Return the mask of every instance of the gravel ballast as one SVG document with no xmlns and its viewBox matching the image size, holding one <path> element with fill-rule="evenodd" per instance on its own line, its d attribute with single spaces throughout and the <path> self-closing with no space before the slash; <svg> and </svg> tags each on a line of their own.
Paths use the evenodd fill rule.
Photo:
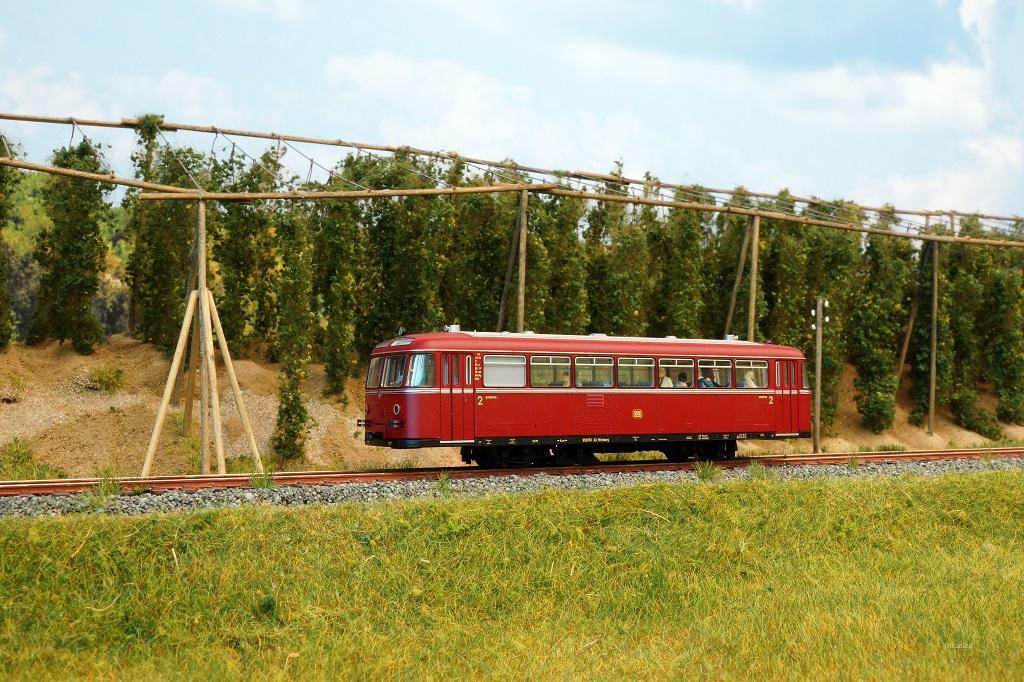
<svg viewBox="0 0 1024 682">
<path fill-rule="evenodd" d="M 298 506 L 360 502 L 369 503 L 410 499 L 515 494 L 553 489 L 581 491 L 653 483 L 698 483 L 695 471 L 651 471 L 627 473 L 596 473 L 562 476 L 542 474 L 526 476 L 505 476 L 482 478 L 312 485 L 285 485 L 269 488 L 241 488 L 185 491 L 179 490 L 112 495 L 102 498 L 94 494 L 60 495 L 32 495 L 0 497 L 0 516 L 50 516 L 79 513 L 133 515 L 258 505 Z M 844 464 L 816 465 L 789 465 L 770 468 L 768 475 L 781 480 L 803 479 L 892 477 L 905 475 L 932 476 L 954 473 L 977 473 L 1024 468 L 1024 458 L 994 458 L 989 460 L 961 459 L 915 462 L 865 462 L 855 466 Z M 718 483 L 748 480 L 751 472 L 744 468 L 722 470 Z"/>
</svg>

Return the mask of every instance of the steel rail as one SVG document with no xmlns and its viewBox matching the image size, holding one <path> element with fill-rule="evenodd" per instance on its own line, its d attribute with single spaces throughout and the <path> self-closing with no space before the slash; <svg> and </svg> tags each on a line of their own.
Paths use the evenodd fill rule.
<svg viewBox="0 0 1024 682">
<path fill-rule="evenodd" d="M 436 467 L 399 470 L 280 472 L 268 475 L 274 485 L 327 485 L 436 479 L 443 474 L 452 479 L 464 479 L 511 476 L 529 476 L 541 474 L 561 476 L 601 473 L 629 473 L 645 471 L 682 471 L 695 469 L 697 462 L 669 462 L 662 460 L 628 462 L 609 462 L 586 465 L 492 469 L 473 467 Z M 966 459 L 1024 457 L 1024 447 L 1009 448 L 975 448 L 904 452 L 839 453 L 812 455 L 768 455 L 714 461 L 717 465 L 729 469 L 742 468 L 756 462 L 772 467 L 803 465 L 843 464 L 855 460 L 859 462 L 883 462 L 932 461 Z M 259 476 L 251 474 L 160 476 L 145 478 L 122 478 L 116 480 L 122 490 L 146 490 L 150 491 L 220 489 L 252 487 Z M 71 494 L 93 491 L 103 482 L 97 478 L 75 478 L 46 480 L 0 481 L 0 496 L 22 495 Z"/>
</svg>

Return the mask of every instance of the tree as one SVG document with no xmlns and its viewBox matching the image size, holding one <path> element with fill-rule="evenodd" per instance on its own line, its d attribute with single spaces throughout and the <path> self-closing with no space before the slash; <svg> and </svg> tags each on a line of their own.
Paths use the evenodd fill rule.
<svg viewBox="0 0 1024 682">
<path fill-rule="evenodd" d="M 849 340 L 851 360 L 857 368 L 857 377 L 854 381 L 856 403 L 864 425 L 876 434 L 892 426 L 895 414 L 898 379 L 898 355 L 909 313 L 913 280 L 916 273 L 915 252 L 911 241 L 872 234 L 868 238 L 864 264 L 858 277 L 858 300 L 851 312 Z M 879 228 L 888 229 L 897 221 L 893 213 L 882 213 L 878 222 Z"/>
<path fill-rule="evenodd" d="M 8 286 L 8 263 L 13 255 L 7 247 L 2 229 L 6 224 L 10 213 L 13 207 L 13 192 L 20 178 L 16 170 L 7 166 L 0 166 L 0 348 L 6 347 L 13 338 L 16 330 L 16 321 Z M 4 136 L 0 134 L 0 152 L 7 154 L 14 153 L 10 150 L 10 143 Z"/>
<path fill-rule="evenodd" d="M 313 293 L 314 309 L 319 316 L 321 333 L 320 354 L 325 366 L 328 393 L 343 393 L 345 381 L 352 372 L 357 357 L 356 332 L 365 308 L 360 285 L 365 258 L 365 231 L 359 225 L 359 209 L 355 202 L 338 200 L 319 202 L 312 207 L 310 223 L 311 235 L 317 256 L 313 263 Z M 326 187 L 338 189 L 339 181 Z"/>
<path fill-rule="evenodd" d="M 131 287 L 136 334 L 165 351 L 174 347 L 183 316 L 190 259 L 197 221 L 197 204 L 193 202 L 170 201 L 162 202 L 144 202 L 126 199 L 125 209 L 129 212 L 130 235 L 135 245 L 129 259 L 128 274 Z M 206 179 L 209 175 L 207 158 L 203 153 L 189 148 L 172 148 L 164 146 L 155 148 L 151 159 L 148 152 L 136 155 L 138 162 L 137 175 L 159 183 L 183 187 L 192 186 L 192 177 Z M 216 235 L 216 212 L 208 208 L 208 231 Z M 140 143 L 147 149 L 144 137 Z"/>
<path fill-rule="evenodd" d="M 579 229 L 586 211 L 585 203 L 580 199 L 565 197 L 552 197 L 546 200 L 531 196 L 531 228 L 544 246 L 547 260 L 547 286 L 548 294 L 544 302 L 543 324 L 537 326 L 538 330 L 549 333 L 580 334 L 587 332 L 590 320 L 589 313 L 587 279 L 588 265 L 586 252 L 580 240 Z M 537 275 L 531 269 L 528 274 L 528 282 Z"/>
<path fill-rule="evenodd" d="M 278 293 L 280 303 L 277 330 L 277 351 L 282 363 L 278 384 L 279 406 L 276 427 L 272 440 L 273 449 L 283 459 L 297 459 L 303 456 L 309 417 L 302 400 L 301 385 L 306 376 L 306 365 L 310 362 L 312 315 L 310 308 L 312 285 L 312 255 L 305 216 L 294 210 L 280 212 L 276 218 L 278 244 L 282 259 Z"/>
<path fill-rule="evenodd" d="M 101 222 L 110 219 L 109 208 L 103 197 L 113 189 L 112 185 L 55 175 L 49 178 L 44 193 L 44 201 L 53 226 L 41 235 L 34 254 L 42 270 L 39 299 L 30 333 L 30 341 L 37 342 L 50 336 L 61 342 L 69 339 L 78 353 L 89 354 L 104 335 L 92 307 L 93 299 L 98 289 L 106 247 L 101 235 Z M 54 154 L 53 165 L 94 173 L 109 173 L 100 151 L 86 139 L 76 146 L 59 148 Z"/>
<path fill-rule="evenodd" d="M 660 283 L 655 284 L 655 291 L 665 307 L 664 328 L 657 331 L 656 335 L 673 335 L 683 338 L 698 338 L 706 335 L 702 323 L 707 295 L 707 279 L 705 275 L 706 252 L 711 226 L 709 222 L 711 214 L 674 208 L 669 213 L 665 234 L 668 239 L 664 249 L 664 261 Z M 675 200 L 708 203 L 713 203 L 713 198 L 701 188 L 696 187 L 689 191 L 676 190 Z M 711 332 L 710 336 L 718 336 L 717 332 Z"/>
</svg>

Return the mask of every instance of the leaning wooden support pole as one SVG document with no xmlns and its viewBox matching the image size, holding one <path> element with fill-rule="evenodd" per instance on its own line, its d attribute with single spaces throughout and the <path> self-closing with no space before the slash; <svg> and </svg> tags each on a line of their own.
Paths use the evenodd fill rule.
<svg viewBox="0 0 1024 682">
<path fill-rule="evenodd" d="M 732 327 L 732 323 L 739 289 L 741 283 L 746 261 L 748 247 L 750 241 L 752 216 L 748 221 L 739 255 L 739 260 L 736 272 L 725 323 L 723 338 L 728 338 Z"/>
<path fill-rule="evenodd" d="M 206 357 L 210 408 L 212 419 L 212 425 L 214 448 L 218 473 L 223 474 L 227 473 L 223 440 L 223 433 L 216 368 L 210 307 L 211 293 L 209 289 L 204 289 L 201 294 L 202 331 L 201 335 Z"/>
<path fill-rule="evenodd" d="M 524 190 L 520 193 L 520 197 L 518 210 L 519 228 L 518 234 L 519 238 L 517 297 L 517 320 L 516 331 L 522 333 L 525 328 L 525 299 L 527 248 L 528 210 L 528 191 Z"/>
<path fill-rule="evenodd" d="M 258 473 L 263 473 L 264 470 L 254 435 L 247 413 L 226 339 L 224 335 L 218 312 L 211 292 L 208 291 L 209 307 L 220 350 L 235 400 L 239 415 L 248 444 L 253 463 Z"/>
<path fill-rule="evenodd" d="M 196 397 L 196 390 L 199 379 L 198 371 L 200 354 L 199 343 L 199 334 L 198 309 L 194 314 L 196 319 L 193 325 L 190 346 L 190 351 L 184 393 L 183 426 L 184 432 L 191 435 L 193 422 L 193 408 Z"/>
<path fill-rule="evenodd" d="M 757 292 L 759 257 L 759 239 L 760 215 L 753 216 L 751 234 L 751 265 L 748 310 L 747 341 L 755 341 L 755 332 L 757 313 Z"/>
<path fill-rule="evenodd" d="M 175 404 L 180 404 L 183 397 L 183 390 L 186 386 L 187 382 L 185 380 L 187 371 L 185 363 L 182 363 L 179 369 L 178 375 L 175 381 L 175 389 L 172 399 Z M 196 267 L 195 258 L 191 259 L 188 280 L 188 291 L 196 290 L 197 271 Z M 188 369 L 191 369 L 192 365 Z"/>
<path fill-rule="evenodd" d="M 143 465 L 141 476 L 146 478 L 150 475 L 157 446 L 173 391 L 178 368 L 182 358 L 193 313 L 196 305 L 197 297 L 196 292 L 192 291 L 189 295 L 185 313 L 164 391 Z"/>
<path fill-rule="evenodd" d="M 199 434 L 200 442 L 201 474 L 206 475 L 211 474 L 211 463 L 209 445 L 209 402 L 208 367 L 206 363 L 205 350 L 200 343 L 200 362 L 199 369 L 200 379 L 199 383 L 200 387 L 199 395 L 200 409 L 200 423 Z M 201 323 L 201 315 L 197 322 Z"/>
</svg>

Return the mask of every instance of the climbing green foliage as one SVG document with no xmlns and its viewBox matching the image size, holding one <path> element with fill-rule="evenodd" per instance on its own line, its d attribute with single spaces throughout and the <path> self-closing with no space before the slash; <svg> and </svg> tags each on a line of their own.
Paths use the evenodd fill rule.
<svg viewBox="0 0 1024 682">
<path fill-rule="evenodd" d="M 30 342 L 37 342 L 47 338 L 56 338 L 60 343 L 68 339 L 79 354 L 90 354 L 96 343 L 102 340 L 102 330 L 93 309 L 93 300 L 99 288 L 99 278 L 107 248 L 101 236 L 101 224 L 111 219 L 109 207 L 103 197 L 113 189 L 111 185 L 55 175 L 48 178 L 43 194 L 44 202 L 53 225 L 40 236 L 34 253 L 41 270 L 40 293 L 30 332 Z M 84 138 L 77 146 L 59 148 L 53 155 L 53 165 L 93 173 L 109 173 L 100 150 Z"/>
<path fill-rule="evenodd" d="M 303 457 L 305 440 L 309 426 L 309 417 L 302 400 L 301 385 L 306 376 L 306 365 L 310 362 L 312 325 L 313 321 L 310 306 L 312 287 L 312 250 L 305 216 L 294 210 L 280 210 L 275 217 L 276 231 L 280 252 L 288 256 L 282 260 L 278 289 L 279 313 L 276 335 L 277 354 L 281 361 L 281 373 L 278 380 L 279 407 L 276 426 L 272 439 L 272 445 L 277 455 L 283 459 L 295 459 Z"/>
<path fill-rule="evenodd" d="M 265 343 L 273 344 L 273 335 L 277 314 L 277 281 L 279 269 L 275 239 L 276 206 L 262 202 L 226 202 L 217 207 L 217 219 L 212 225 L 212 254 L 219 267 L 221 288 L 218 305 L 226 335 L 234 349 L 239 350 Z M 215 161 L 211 172 L 224 192 L 262 192 L 281 191 L 282 184 L 278 177 L 283 164 L 276 148 L 265 152 L 258 161 L 248 163 L 239 155 L 233 155 L 224 161 Z"/>
<path fill-rule="evenodd" d="M 128 214 L 129 234 L 134 246 L 127 267 L 132 296 L 131 326 L 139 337 L 165 350 L 173 349 L 182 320 L 189 268 L 198 217 L 198 203 L 177 201 L 145 202 L 128 193 L 124 205 Z M 137 177 L 158 183 L 183 187 L 193 187 L 192 177 L 201 183 L 209 178 L 208 157 L 195 149 L 156 146 L 154 141 L 139 134 L 139 147 L 133 156 Z M 207 206 L 208 231 L 214 234 L 216 215 L 212 206 Z"/>
<path fill-rule="evenodd" d="M 910 311 L 913 279 L 917 268 L 915 251 L 910 240 L 894 239 L 872 234 L 868 236 L 863 268 L 858 279 L 859 298 L 851 310 L 850 331 L 850 358 L 857 370 L 855 399 L 865 427 L 878 434 L 892 425 L 895 417 L 898 356 Z M 887 229 L 895 222 L 895 215 L 884 214 L 880 225 Z"/>
<path fill-rule="evenodd" d="M 8 221 L 8 217 L 13 209 L 13 193 L 18 183 L 20 177 L 16 170 L 7 166 L 0 166 L 0 348 L 6 347 L 14 337 L 16 329 L 16 319 L 9 291 L 8 278 L 8 262 L 12 259 L 13 255 L 6 243 L 2 230 Z M 13 145 L 0 133 L 0 155 L 14 154 Z"/>
</svg>

